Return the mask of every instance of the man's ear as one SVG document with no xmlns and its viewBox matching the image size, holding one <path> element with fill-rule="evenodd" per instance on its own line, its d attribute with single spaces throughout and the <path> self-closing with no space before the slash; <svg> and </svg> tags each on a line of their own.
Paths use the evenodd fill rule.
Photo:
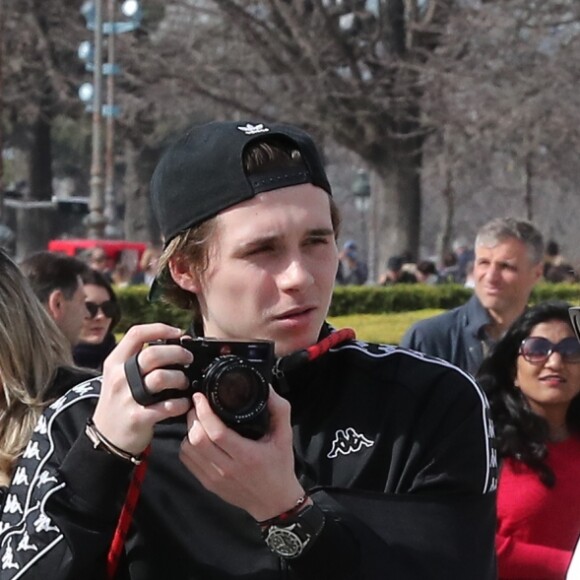
<svg viewBox="0 0 580 580">
<path fill-rule="evenodd" d="M 61 318 L 64 308 L 64 295 L 60 289 L 54 289 L 50 294 L 47 301 L 47 308 L 50 315 L 54 320 L 58 320 Z"/>
<path fill-rule="evenodd" d="M 175 283 L 181 288 L 192 293 L 198 293 L 200 289 L 199 276 L 192 272 L 190 264 L 188 264 L 187 260 L 180 256 L 175 256 L 169 260 L 169 264 L 168 265 L 170 274 Z"/>
</svg>

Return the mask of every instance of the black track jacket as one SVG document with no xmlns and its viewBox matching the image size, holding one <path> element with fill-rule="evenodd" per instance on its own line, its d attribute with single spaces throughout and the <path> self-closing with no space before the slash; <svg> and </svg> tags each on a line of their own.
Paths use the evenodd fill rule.
<svg viewBox="0 0 580 580">
<path fill-rule="evenodd" d="M 326 515 L 326 527 L 308 551 L 297 559 L 284 561 L 269 553 L 251 516 L 204 490 L 178 459 L 179 445 L 187 430 L 183 417 L 157 425 L 144 484 L 117 578 L 136 580 L 400 580 L 451 579 L 488 580 L 496 577 L 494 552 L 496 460 L 486 398 L 468 375 L 445 362 L 399 348 L 352 341 L 335 348 L 320 358 L 287 375 L 292 412 L 297 474 Z M 78 385 L 50 406 L 41 418 L 9 487 L 0 526 L 0 579 L 81 580 L 104 577 L 104 562 L 132 472 L 130 463 L 93 448 L 83 431 L 87 419 L 92 413 L 100 390 L 100 378 Z"/>
</svg>

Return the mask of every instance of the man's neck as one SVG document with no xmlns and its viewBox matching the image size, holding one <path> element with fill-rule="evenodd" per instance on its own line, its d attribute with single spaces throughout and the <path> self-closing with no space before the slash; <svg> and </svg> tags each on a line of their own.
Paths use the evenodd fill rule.
<svg viewBox="0 0 580 580">
<path fill-rule="evenodd" d="M 488 337 L 495 341 L 499 340 L 519 315 L 520 314 L 513 311 L 506 313 L 502 313 L 489 309 L 488 313 L 491 319 L 490 323 L 486 325 L 485 330 Z"/>
</svg>

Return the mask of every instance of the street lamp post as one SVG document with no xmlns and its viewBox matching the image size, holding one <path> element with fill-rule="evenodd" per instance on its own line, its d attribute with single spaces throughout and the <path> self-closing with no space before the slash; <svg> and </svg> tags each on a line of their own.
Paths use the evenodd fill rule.
<svg viewBox="0 0 580 580">
<path fill-rule="evenodd" d="M 92 144 L 91 155 L 89 215 L 87 219 L 88 233 L 88 238 L 102 238 L 104 234 L 105 220 L 104 213 L 102 167 L 103 154 L 102 149 L 102 51 L 103 34 L 102 23 L 102 0 L 96 0 L 96 2 L 86 2 L 81 10 L 89 23 L 92 19 L 94 26 L 93 76 L 92 95 Z"/>
<path fill-rule="evenodd" d="M 108 234 L 116 234 L 116 198 L 114 188 L 114 134 L 115 130 L 114 119 L 119 113 L 119 107 L 115 106 L 114 85 L 114 76 L 120 72 L 120 68 L 115 62 L 115 34 L 136 30 L 140 24 L 142 13 L 137 0 L 125 0 L 121 10 L 130 20 L 126 22 L 116 22 L 115 13 L 116 0 L 108 0 L 107 8 L 109 21 L 103 23 L 103 0 L 88 0 L 80 10 L 85 17 L 89 30 L 94 30 L 94 47 L 87 46 L 86 42 L 79 47 L 79 56 L 86 61 L 86 68 L 93 71 L 93 84 L 86 83 L 78 90 L 81 100 L 90 101 L 93 118 L 92 127 L 92 149 L 89 214 L 87 221 L 89 238 L 101 238 Z M 104 189 L 102 173 L 103 165 L 102 120 L 104 116 L 106 121 L 104 167 L 105 171 Z M 107 76 L 107 105 L 103 105 L 102 90 L 103 76 Z M 107 35 L 107 64 L 103 65 L 103 37 Z"/>
<path fill-rule="evenodd" d="M 365 257 L 368 259 L 368 231 L 366 221 L 367 214 L 370 206 L 371 196 L 371 192 L 369 175 L 365 170 L 359 169 L 353 182 L 352 187 L 352 191 L 355 202 L 355 206 L 359 215 L 359 219 L 361 227 L 361 238 L 363 241 L 363 245 Z"/>
<path fill-rule="evenodd" d="M 107 102 L 106 129 L 105 154 L 105 178 L 104 201 L 104 213 L 107 233 L 113 233 L 116 229 L 116 204 L 114 188 L 114 144 L 115 118 L 113 110 L 115 102 L 114 89 L 115 85 L 114 80 L 114 70 L 110 70 L 107 79 Z M 111 33 L 107 38 L 108 60 L 109 67 L 113 68 L 115 64 L 115 34 Z M 113 24 L 114 30 L 115 14 L 115 0 L 108 0 L 108 18 Z"/>
</svg>

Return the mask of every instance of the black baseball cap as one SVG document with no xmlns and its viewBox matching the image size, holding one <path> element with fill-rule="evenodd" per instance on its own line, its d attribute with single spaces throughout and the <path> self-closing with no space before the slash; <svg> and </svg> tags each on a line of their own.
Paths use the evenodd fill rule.
<svg viewBox="0 0 580 580">
<path fill-rule="evenodd" d="M 225 209 L 265 192 L 293 185 L 310 183 L 331 194 L 331 189 L 323 166 L 322 159 L 310 135 L 297 127 L 285 124 L 248 121 L 217 121 L 193 127 L 166 150 L 153 173 L 150 190 L 153 211 L 159 225 L 166 244 L 178 234 L 209 219 Z M 243 157 L 244 151 L 252 142 L 284 140 L 291 143 L 301 153 L 302 163 L 296 167 L 286 168 L 276 171 L 248 176 L 244 172 Z"/>
</svg>

